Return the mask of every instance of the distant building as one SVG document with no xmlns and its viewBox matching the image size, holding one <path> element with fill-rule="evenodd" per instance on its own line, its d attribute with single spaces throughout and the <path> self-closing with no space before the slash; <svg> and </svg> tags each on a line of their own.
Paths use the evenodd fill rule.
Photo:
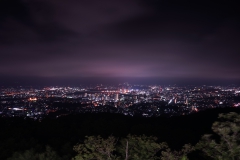
<svg viewBox="0 0 240 160">
<path fill-rule="evenodd" d="M 116 103 L 119 99 L 119 94 L 117 94 L 119 93 L 115 94 L 114 100 Z"/>
</svg>

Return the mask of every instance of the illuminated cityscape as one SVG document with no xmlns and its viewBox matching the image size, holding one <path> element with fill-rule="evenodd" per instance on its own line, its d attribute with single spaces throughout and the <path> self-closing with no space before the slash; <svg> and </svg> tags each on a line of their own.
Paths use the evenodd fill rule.
<svg viewBox="0 0 240 160">
<path fill-rule="evenodd" d="M 180 160 L 240 160 L 240 16 L 239 1 L 233 0 L 117 0 L 0 0 L 0 143 L 0 160 Z"/>
<path fill-rule="evenodd" d="M 82 113 L 101 113 L 103 112 L 123 114 L 129 116 L 136 116 L 151 117 L 166 116 L 168 117 L 182 115 L 187 115 L 211 108 L 236 107 L 240 107 L 240 87 L 234 86 L 223 87 L 221 86 L 187 86 L 185 87 L 173 85 L 164 86 L 154 85 L 149 86 L 145 85 L 131 85 L 127 83 L 123 83 L 115 86 L 98 85 L 94 87 L 47 87 L 40 89 L 35 89 L 32 87 L 1 88 L 0 97 L 0 117 L 15 117 L 17 116 L 39 120 L 45 117 L 57 118 L 66 115 Z"/>
</svg>

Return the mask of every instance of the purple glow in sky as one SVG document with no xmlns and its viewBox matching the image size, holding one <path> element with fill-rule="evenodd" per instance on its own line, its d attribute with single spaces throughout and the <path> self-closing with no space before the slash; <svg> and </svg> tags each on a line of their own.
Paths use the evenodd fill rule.
<svg viewBox="0 0 240 160">
<path fill-rule="evenodd" d="M 240 80 L 240 16 L 236 1 L 194 1 L 186 0 L 182 1 L 174 0 L 72 0 L 65 1 L 60 0 L 1 0 L 0 5 L 0 76 L 8 80 L 25 77 L 32 78 L 86 78 L 97 77 L 102 79 L 115 78 L 133 78 L 176 79 L 192 78 L 199 79 L 217 79 Z"/>
</svg>

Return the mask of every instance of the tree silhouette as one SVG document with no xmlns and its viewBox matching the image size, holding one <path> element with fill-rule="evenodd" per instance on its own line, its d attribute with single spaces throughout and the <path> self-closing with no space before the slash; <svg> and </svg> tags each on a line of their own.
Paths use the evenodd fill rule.
<svg viewBox="0 0 240 160">
<path fill-rule="evenodd" d="M 140 136 L 132 135 L 128 135 L 127 138 L 121 139 L 120 142 L 121 144 L 119 148 L 118 149 L 122 156 L 126 160 L 146 159 L 147 160 L 156 159 L 156 153 L 166 146 L 165 145 L 164 143 L 157 143 L 157 138 L 155 137 L 150 136 L 150 137 L 144 135 Z"/>
<path fill-rule="evenodd" d="M 99 136 L 95 137 L 96 136 L 86 136 L 84 142 L 80 144 L 75 145 L 73 149 L 78 153 L 72 160 L 158 160 L 156 159 L 165 160 L 188 160 L 187 154 L 193 150 L 192 146 L 188 144 L 184 146 L 182 150 L 178 151 L 173 151 L 168 147 L 166 143 L 158 143 L 156 137 L 143 135 L 139 136 L 135 135 L 128 135 L 126 138 L 122 138 L 118 143 L 115 137 L 111 136 L 105 139 Z M 157 153 L 160 153 L 161 150 L 161 157 L 157 156 Z"/>
<path fill-rule="evenodd" d="M 201 140 L 196 146 L 198 149 L 202 150 L 205 154 L 206 155 L 213 158 L 213 159 L 220 160 L 240 160 L 240 115 L 236 113 L 232 112 L 231 112 L 227 114 L 219 114 L 219 121 L 214 122 L 212 126 L 212 128 L 213 132 L 218 136 L 215 138 L 213 138 L 214 136 L 210 134 L 207 134 L 203 136 Z"/>
<path fill-rule="evenodd" d="M 107 139 L 103 139 L 103 138 L 99 136 L 96 137 L 92 136 L 86 136 L 86 139 L 85 139 L 83 144 L 79 144 L 75 145 L 73 149 L 78 153 L 73 159 L 74 160 L 113 160 L 118 158 L 114 155 L 113 156 L 113 151 L 115 151 L 116 139 L 115 137 L 111 136 L 110 135 Z"/>
<path fill-rule="evenodd" d="M 194 150 L 194 147 L 189 144 L 185 144 L 181 150 L 179 151 L 173 151 L 167 146 L 165 150 L 161 152 L 161 158 L 159 159 L 164 160 L 188 160 L 187 154 Z"/>
</svg>

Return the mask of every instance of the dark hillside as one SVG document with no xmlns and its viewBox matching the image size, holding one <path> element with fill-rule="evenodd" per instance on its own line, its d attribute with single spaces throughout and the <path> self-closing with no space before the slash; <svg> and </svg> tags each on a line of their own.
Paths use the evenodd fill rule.
<svg viewBox="0 0 240 160">
<path fill-rule="evenodd" d="M 77 142 L 82 141 L 86 135 L 100 135 L 104 137 L 111 135 L 118 137 L 124 137 L 129 134 L 154 136 L 158 137 L 160 142 L 167 142 L 172 149 L 180 149 L 184 144 L 189 143 L 195 145 L 203 134 L 212 133 L 211 128 L 213 122 L 216 121 L 219 113 L 235 112 L 240 113 L 240 109 L 236 108 L 220 108 L 218 109 L 211 109 L 186 116 L 181 116 L 168 118 L 164 117 L 153 118 L 131 117 L 115 114 L 82 114 L 65 116 L 57 119 L 46 118 L 42 120 L 42 122 L 35 121 L 31 119 L 13 118 L 0 118 L 0 124 L 1 128 L 0 135 L 0 159 L 3 160 L 12 155 L 13 152 L 19 151 L 23 151 L 27 149 L 34 148 L 40 150 L 46 145 L 50 146 L 55 150 L 63 157 L 65 156 L 68 160 L 74 153 L 72 148 Z"/>
</svg>

